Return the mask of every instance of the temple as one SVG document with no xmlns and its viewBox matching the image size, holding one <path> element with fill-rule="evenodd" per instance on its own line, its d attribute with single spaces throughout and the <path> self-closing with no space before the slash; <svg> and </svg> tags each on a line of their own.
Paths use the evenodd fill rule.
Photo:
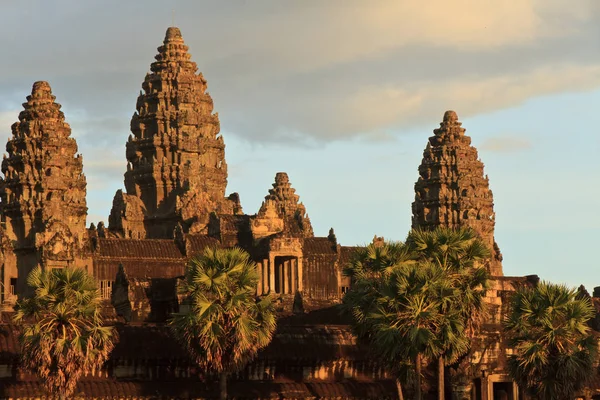
<svg viewBox="0 0 600 400">
<path fill-rule="evenodd" d="M 412 207 L 413 211 L 412 228 L 432 229 L 440 225 L 453 228 L 470 227 L 477 232 L 493 253 L 489 268 L 492 275 L 502 276 L 502 257 L 494 237 L 495 215 L 493 208 L 493 197 L 488 178 L 483 171 L 484 165 L 478 158 L 477 150 L 471 144 L 471 138 L 465 135 L 465 129 L 459 121 L 455 111 L 446 111 L 439 129 L 434 129 L 434 136 L 430 137 L 424 152 L 422 162 L 419 168 L 419 178 L 415 185 L 415 200 Z"/>
<path fill-rule="evenodd" d="M 186 233 L 206 233 L 210 212 L 229 215 L 241 214 L 242 210 L 236 192 L 226 198 L 227 166 L 225 159 L 225 146 L 220 130 L 218 114 L 213 114 L 213 100 L 206 90 L 207 83 L 188 53 L 179 29 L 171 26 L 167 31 L 163 45 L 158 48 L 158 52 L 142 85 L 143 90 L 137 99 L 136 110 L 131 120 L 131 133 L 126 146 L 127 168 L 125 175 L 126 193 L 116 192 L 109 220 L 109 229 L 119 237 L 132 239 L 171 238 L 176 227 L 180 228 Z"/>
<path fill-rule="evenodd" d="M 107 321 L 117 326 L 120 340 L 104 370 L 81 381 L 76 392 L 87 398 L 212 398 L 218 389 L 205 382 L 180 346 L 170 336 L 165 321 L 182 303 L 176 287 L 189 258 L 209 247 L 242 247 L 256 263 L 260 277 L 256 295 L 274 295 L 279 316 L 277 332 L 272 343 L 249 365 L 232 378 L 230 392 L 235 398 L 320 399 L 396 399 L 396 387 L 392 376 L 369 357 L 368 351 L 355 341 L 348 319 L 337 307 L 352 282 L 341 273 L 356 248 L 339 244 L 332 228 L 326 236 L 316 237 L 306 209 L 286 172 L 276 172 L 270 189 L 265 182 L 265 200 L 255 214 L 244 214 L 238 193 L 226 194 L 228 176 L 224 141 L 205 79 L 192 60 L 179 29 L 170 26 L 143 82 L 131 121 L 131 131 L 125 147 L 124 189 L 116 192 L 108 220 L 86 227 L 86 179 L 82 172 L 83 160 L 47 81 L 34 83 L 7 143 L 0 182 L 0 305 L 7 314 L 0 319 L 0 398 L 40 398 L 43 386 L 19 368 L 17 333 L 8 316 L 18 297 L 28 295 L 26 281 L 29 272 L 38 265 L 44 268 L 83 267 L 97 279 Z M 518 399 L 521 394 L 506 373 L 506 355 L 511 353 L 502 338 L 500 323 L 506 310 L 506 296 L 520 285 L 535 285 L 537 277 L 503 277 L 502 257 L 494 237 L 495 217 L 492 192 L 482 162 L 454 111 L 447 111 L 425 148 L 416 183 L 412 215 L 412 228 L 432 229 L 438 226 L 473 227 L 494 254 L 487 267 L 494 278 L 486 299 L 491 311 L 462 375 L 452 379 L 461 380 L 465 393 L 455 398 L 481 400 Z"/>
<path fill-rule="evenodd" d="M 12 137 L 6 145 L 8 156 L 4 156 L 2 167 L 4 177 L 0 182 L 0 210 L 2 221 L 0 236 L 3 262 L 2 273 L 4 291 L 2 301 L 14 301 L 15 295 L 26 291 L 25 277 L 37 265 L 52 268 L 70 266 L 86 267 L 91 264 L 90 254 L 86 250 L 89 235 L 86 226 L 86 179 L 82 172 L 84 159 L 77 152 L 77 143 L 70 136 L 71 130 L 47 82 L 35 82 L 31 94 L 23 105 L 24 109 L 19 115 L 19 121 L 12 125 Z"/>
</svg>

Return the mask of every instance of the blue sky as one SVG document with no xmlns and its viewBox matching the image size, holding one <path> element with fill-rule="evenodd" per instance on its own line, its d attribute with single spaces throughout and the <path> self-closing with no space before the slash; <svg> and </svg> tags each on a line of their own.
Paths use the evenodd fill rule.
<svg viewBox="0 0 600 400">
<path fill-rule="evenodd" d="M 89 223 L 107 219 L 114 192 L 122 187 L 129 122 L 144 77 L 174 13 L 193 58 L 206 78 L 221 122 L 229 168 L 228 192 L 239 191 L 245 213 L 255 213 L 278 171 L 287 171 L 308 212 L 317 235 L 324 235 L 333 226 L 342 245 L 367 244 L 375 234 L 400 241 L 409 230 L 413 187 L 425 144 L 447 109 L 456 110 L 486 167 L 495 201 L 497 241 L 504 256 L 504 270 L 507 275 L 538 274 L 544 279 L 575 285 L 600 286 L 600 269 L 595 257 L 595 241 L 600 239 L 600 135 L 600 4 L 592 0 L 578 0 L 577 5 L 560 0 L 455 0 L 451 6 L 441 0 L 430 0 L 427 7 L 410 1 L 261 1 L 64 1 L 2 0 L 0 7 L 0 43 L 4 52 L 0 78 L 0 140 L 5 142 L 34 81 L 48 79 L 78 142 L 88 180 Z"/>
</svg>

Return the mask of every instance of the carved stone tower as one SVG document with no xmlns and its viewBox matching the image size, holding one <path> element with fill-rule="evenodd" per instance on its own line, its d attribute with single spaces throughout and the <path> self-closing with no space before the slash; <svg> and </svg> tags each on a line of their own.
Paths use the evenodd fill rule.
<svg viewBox="0 0 600 400">
<path fill-rule="evenodd" d="M 275 233 L 284 231 L 289 235 L 293 237 L 314 237 L 313 228 L 306 212 L 305 206 L 299 201 L 299 196 L 295 193 L 295 189 L 291 187 L 287 173 L 281 172 L 276 174 L 275 183 L 272 184 L 273 188 L 269 189 L 269 193 L 265 198 L 257 215 L 252 224 L 252 230 L 255 238 L 266 236 Z"/>
<path fill-rule="evenodd" d="M 185 232 L 204 232 L 211 212 L 228 214 L 242 213 L 237 194 L 226 199 L 227 171 L 223 138 L 219 135 L 220 127 L 218 114 L 213 114 L 213 100 L 206 90 L 208 85 L 201 73 L 197 73 L 197 65 L 193 62 L 178 28 L 170 27 L 150 69 L 142 85 L 143 89 L 137 100 L 136 112 L 131 119 L 131 134 L 126 147 L 126 155 L 128 163 L 125 179 L 126 194 L 117 192 L 109 220 L 109 228 L 124 237 L 143 238 L 171 238 L 176 226 L 181 225 Z"/>
<path fill-rule="evenodd" d="M 4 178 L 0 182 L 0 210 L 7 237 L 12 243 L 18 257 L 19 277 L 25 277 L 28 270 L 39 264 L 49 267 L 60 267 L 75 264 L 75 259 L 80 258 L 84 242 L 87 237 L 86 226 L 86 179 L 82 171 L 82 157 L 78 153 L 76 141 L 70 137 L 71 130 L 47 82 L 34 82 L 32 92 L 19 115 L 19 121 L 12 125 L 12 135 L 6 146 L 7 154 L 2 163 Z"/>
<path fill-rule="evenodd" d="M 471 138 L 465 135 L 465 129 L 461 127 L 457 114 L 453 111 L 447 111 L 439 128 L 434 130 L 434 136 L 430 137 L 423 154 L 423 159 L 419 169 L 419 178 L 415 185 L 415 200 L 413 206 L 412 228 L 432 229 L 438 226 L 445 226 L 455 228 L 467 226 L 473 228 L 481 237 L 493 253 L 493 259 L 490 265 L 491 275 L 502 275 L 502 257 L 494 238 L 495 217 L 492 192 L 489 188 L 489 180 L 484 174 L 484 164 L 479 160 L 477 151 L 471 144 Z"/>
</svg>

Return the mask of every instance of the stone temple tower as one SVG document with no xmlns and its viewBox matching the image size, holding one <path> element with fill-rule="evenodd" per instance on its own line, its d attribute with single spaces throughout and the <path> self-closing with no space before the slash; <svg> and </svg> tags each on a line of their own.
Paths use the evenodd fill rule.
<svg viewBox="0 0 600 400">
<path fill-rule="evenodd" d="M 201 73 L 197 73 L 197 65 L 193 62 L 178 27 L 170 27 L 150 69 L 142 85 L 143 90 L 137 100 L 136 111 L 131 120 L 131 133 L 125 150 L 128 163 L 125 179 L 126 194 L 117 191 L 109 220 L 109 229 L 121 237 L 138 238 L 170 238 L 178 225 L 186 232 L 197 233 L 205 232 L 210 213 L 234 214 L 242 212 L 237 193 L 225 198 L 227 179 L 227 168 L 223 138 L 219 135 L 220 127 L 218 114 L 213 114 L 213 100 L 206 90 L 208 85 Z"/>
<path fill-rule="evenodd" d="M 283 172 L 277 172 L 274 182 L 252 223 L 252 231 L 255 239 L 280 232 L 284 232 L 290 237 L 294 237 L 309 238 L 314 237 L 313 229 L 305 207 L 302 202 L 299 202 L 299 195 L 295 194 L 296 190 L 292 187 L 287 173 Z"/>
<path fill-rule="evenodd" d="M 502 275 L 502 257 L 494 238 L 495 217 L 492 192 L 489 187 L 489 180 L 484 174 L 484 165 L 478 158 L 477 150 L 471 144 L 471 138 L 465 135 L 465 129 L 461 127 L 457 114 L 453 111 L 447 111 L 439 128 L 434 130 L 434 136 L 430 137 L 423 154 L 423 159 L 419 169 L 419 178 L 415 185 L 415 200 L 412 206 L 413 215 L 412 220 L 412 228 L 432 229 L 438 226 L 445 226 L 455 228 L 467 226 L 473 228 L 481 237 L 493 253 L 493 259 L 489 267 L 492 275 L 497 276 Z"/>
<path fill-rule="evenodd" d="M 48 267 L 60 267 L 79 264 L 87 236 L 86 227 L 86 179 L 82 171 L 82 159 L 75 140 L 70 137 L 71 130 L 47 82 L 35 82 L 17 122 L 12 125 L 12 136 L 8 141 L 2 167 L 4 178 L 0 180 L 0 208 L 5 236 L 16 251 L 18 271 L 5 270 L 5 274 L 26 278 L 28 270 L 39 264 Z"/>
</svg>

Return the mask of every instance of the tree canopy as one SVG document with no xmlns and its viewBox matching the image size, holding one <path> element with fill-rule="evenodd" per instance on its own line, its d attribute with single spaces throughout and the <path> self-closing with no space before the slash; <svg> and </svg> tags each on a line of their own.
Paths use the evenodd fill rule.
<svg viewBox="0 0 600 400">
<path fill-rule="evenodd" d="M 228 249 L 207 248 L 201 255 L 192 258 L 188 263 L 184 279 L 181 284 L 181 289 L 189 306 L 189 311 L 173 314 L 170 324 L 173 334 L 186 348 L 194 361 L 205 370 L 219 375 L 221 380 L 221 399 L 227 398 L 226 381 L 228 375 L 244 367 L 256 354 L 262 348 L 269 344 L 276 327 L 276 317 L 274 307 L 270 297 L 257 298 L 255 294 L 258 281 L 256 266 L 245 251 L 238 248 Z"/>
<path fill-rule="evenodd" d="M 481 242 L 476 233 L 467 229 L 452 230 L 447 228 L 440 228 L 433 231 L 414 230 L 409 233 L 406 243 L 377 243 L 358 249 L 344 273 L 352 278 L 352 289 L 344 296 L 344 305 L 354 318 L 354 329 L 360 340 L 367 342 L 377 358 L 396 372 L 403 382 L 407 382 L 406 365 L 414 365 L 415 391 L 420 397 L 421 360 L 440 359 L 442 383 L 444 363 L 453 363 L 470 349 L 470 335 L 477 329 L 477 323 L 485 311 L 483 298 L 488 284 L 489 275 L 485 267 L 485 262 L 490 253 Z"/>
<path fill-rule="evenodd" d="M 44 269 L 37 267 L 29 274 L 27 284 L 35 290 L 33 296 L 21 300 L 17 303 L 14 321 L 22 323 L 23 327 L 20 337 L 22 357 L 22 362 L 25 367 L 38 375 L 49 392 L 61 398 L 67 398 L 72 395 L 80 378 L 100 368 L 107 359 L 114 346 L 116 334 L 112 327 L 104 327 L 100 312 L 101 299 L 96 282 L 85 270 L 69 268 L 55 269 Z"/>
<path fill-rule="evenodd" d="M 595 316 L 595 311 L 588 296 L 579 296 L 577 291 L 562 285 L 543 282 L 534 287 L 521 287 L 513 295 L 510 302 L 510 311 L 504 323 L 509 346 L 514 347 L 514 352 L 508 359 L 509 372 L 512 378 L 531 395 L 540 399 L 563 399 L 572 398 L 575 392 L 585 384 L 593 374 L 593 364 L 597 347 L 597 341 L 588 325 L 588 321 Z"/>
</svg>

